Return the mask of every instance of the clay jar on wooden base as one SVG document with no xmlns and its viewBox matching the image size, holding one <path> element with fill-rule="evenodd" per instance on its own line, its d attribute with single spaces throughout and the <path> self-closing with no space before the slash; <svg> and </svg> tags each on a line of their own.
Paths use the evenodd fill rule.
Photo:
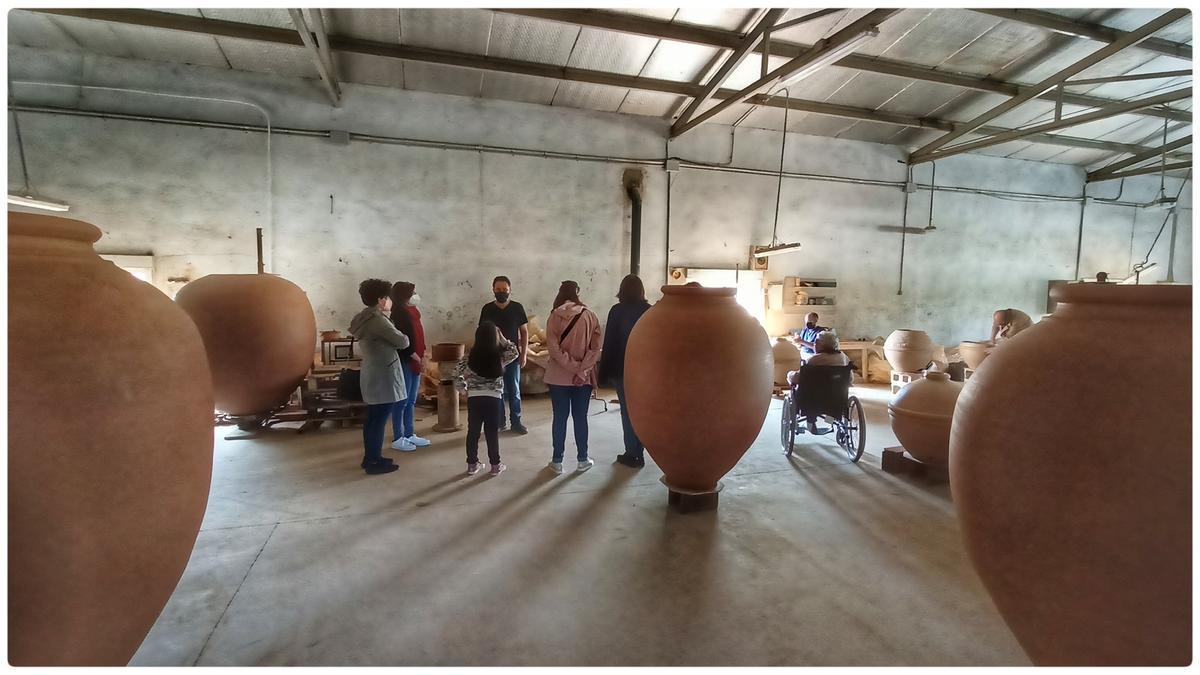
<svg viewBox="0 0 1200 675">
<path fill-rule="evenodd" d="M 91 224 L 63 218 L 9 212 L 8 240 L 9 324 L 8 510 L 8 654 L 11 665 L 116 666 L 127 664 L 171 595 L 188 561 L 205 511 L 211 476 L 213 442 L 211 382 L 201 339 L 192 321 L 161 292 L 97 256 L 91 246 L 102 234 Z"/>
<path fill-rule="evenodd" d="M 217 409 L 236 416 L 262 414 L 284 404 L 305 378 L 312 365 L 316 333 L 315 319 L 308 297 L 298 286 L 278 276 L 267 274 L 217 274 L 203 277 L 186 285 L 176 296 L 176 301 L 193 319 L 204 341 L 212 374 Z"/>
<path fill-rule="evenodd" d="M 982 363 L 987 357 L 992 346 L 989 342 L 979 341 L 964 341 L 959 344 L 960 355 L 965 363 L 967 368 L 973 369 L 978 369 Z"/>
<path fill-rule="evenodd" d="M 718 480 L 734 466 L 757 437 L 765 419 L 771 396 L 773 358 L 769 339 L 759 323 L 734 301 L 735 289 L 674 286 L 662 286 L 663 297 L 637 321 L 627 344 L 624 367 L 624 386 L 630 419 L 638 436 L 665 475 L 668 488 L 705 493 L 716 489 Z"/>
<path fill-rule="evenodd" d="M 918 372 L 926 368 L 932 359 L 934 350 L 933 342 L 924 331 L 909 329 L 897 329 L 890 334 L 884 343 L 884 352 L 886 358 L 893 370 L 903 372 Z"/>
<path fill-rule="evenodd" d="M 923 463 L 933 466 L 947 467 L 951 426 L 956 401 L 962 389 L 961 383 L 951 381 L 948 374 L 941 372 L 927 372 L 924 378 L 905 385 L 889 404 L 888 408 L 892 428 L 899 442 L 912 457 Z"/>
<path fill-rule="evenodd" d="M 441 379 L 437 388 L 438 404 L 437 408 L 438 416 L 438 422 L 432 429 L 437 432 L 450 432 L 457 431 L 462 429 L 459 406 L 460 396 L 454 382 L 449 379 L 449 373 L 452 368 L 463 356 L 465 352 L 465 345 L 461 343 L 437 343 L 432 346 L 431 351 L 432 359 L 438 363 L 438 372 Z"/>
<path fill-rule="evenodd" d="M 1034 663 L 1044 665 L 1184 665 L 1191 662 L 1192 513 L 1191 378 L 1191 287 L 1072 284 L 1050 291 L 1057 305 L 1051 316 L 1003 343 L 964 386 L 953 420 L 949 468 L 954 501 L 969 556 L 999 610 Z M 1119 346 L 1097 336 L 1111 335 L 1114 326 L 1136 327 Z"/>
</svg>

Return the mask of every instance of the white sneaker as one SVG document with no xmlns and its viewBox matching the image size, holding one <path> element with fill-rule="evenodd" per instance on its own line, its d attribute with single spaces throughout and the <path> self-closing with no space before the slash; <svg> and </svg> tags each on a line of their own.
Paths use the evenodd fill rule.
<svg viewBox="0 0 1200 675">
<path fill-rule="evenodd" d="M 576 472 L 584 472 L 590 469 L 594 464 L 594 460 L 589 459 L 578 462 Z"/>
<path fill-rule="evenodd" d="M 482 465 L 483 464 L 476 462 L 478 463 L 468 463 L 467 474 L 470 475 L 474 475 L 478 473 Z"/>
<path fill-rule="evenodd" d="M 392 449 L 404 452 L 411 452 L 416 450 L 417 446 L 404 438 L 399 438 L 390 445 Z"/>
<path fill-rule="evenodd" d="M 427 439 L 414 435 L 408 437 L 405 440 L 417 447 L 422 447 L 429 446 L 431 443 L 431 441 Z"/>
<path fill-rule="evenodd" d="M 563 469 L 563 463 L 549 462 L 548 466 L 554 473 L 558 474 L 562 474 L 564 470 Z"/>
</svg>

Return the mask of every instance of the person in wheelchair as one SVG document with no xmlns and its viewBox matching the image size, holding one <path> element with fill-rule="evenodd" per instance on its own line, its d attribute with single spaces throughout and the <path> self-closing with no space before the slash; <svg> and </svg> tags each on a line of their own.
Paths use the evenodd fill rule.
<svg viewBox="0 0 1200 675">
<path fill-rule="evenodd" d="M 843 367 L 851 364 L 849 358 L 839 350 L 840 345 L 836 333 L 830 330 L 826 330 L 817 335 L 814 344 L 816 352 L 802 368 L 829 366 Z M 816 416 L 809 413 L 806 417 L 807 431 L 811 434 L 819 434 L 816 424 Z M 796 387 L 800 386 L 800 370 L 788 372 L 788 382 Z"/>
</svg>

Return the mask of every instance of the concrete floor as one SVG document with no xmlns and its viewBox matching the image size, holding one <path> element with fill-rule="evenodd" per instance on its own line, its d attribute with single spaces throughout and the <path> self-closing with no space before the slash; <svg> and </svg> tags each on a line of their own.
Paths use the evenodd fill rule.
<svg viewBox="0 0 1200 675">
<path fill-rule="evenodd" d="M 527 437 L 501 435 L 502 456 L 510 469 L 500 477 L 466 476 L 462 434 L 432 434 L 433 446 L 409 454 L 392 452 L 401 470 L 384 476 L 367 476 L 357 467 L 361 452 L 359 428 L 300 434 L 278 428 L 255 440 L 223 440 L 232 427 L 218 428 L 210 504 L 191 561 L 168 605 L 131 663 L 135 665 L 1028 665 L 972 571 L 961 548 L 947 488 L 881 472 L 880 449 L 895 443 L 886 419 L 887 388 L 856 388 L 868 412 L 868 449 L 859 465 L 850 464 L 830 437 L 801 437 L 795 458 L 787 460 L 778 447 L 779 401 L 773 401 L 761 436 L 725 481 L 719 511 L 682 515 L 669 511 L 660 471 L 649 463 L 639 472 L 611 463 L 620 448 L 619 412 L 592 402 L 592 471 L 556 476 L 543 469 L 549 458 L 549 399 L 526 400 Z M 436 416 L 426 413 L 417 431 L 428 431 Z"/>
</svg>

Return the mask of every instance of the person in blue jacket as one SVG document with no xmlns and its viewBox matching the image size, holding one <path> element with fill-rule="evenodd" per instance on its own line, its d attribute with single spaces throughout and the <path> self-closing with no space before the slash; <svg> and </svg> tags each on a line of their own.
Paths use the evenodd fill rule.
<svg viewBox="0 0 1200 675">
<path fill-rule="evenodd" d="M 643 283 L 637 275 L 629 274 L 622 279 L 617 297 L 619 302 L 610 309 L 605 328 L 601 357 L 598 366 L 598 378 L 600 382 L 609 384 L 615 388 L 620 406 L 625 452 L 616 458 L 617 462 L 632 468 L 644 467 L 644 447 L 638 438 L 630 422 L 623 382 L 624 378 L 625 354 L 629 337 L 636 323 L 651 305 L 647 302 Z"/>
</svg>

